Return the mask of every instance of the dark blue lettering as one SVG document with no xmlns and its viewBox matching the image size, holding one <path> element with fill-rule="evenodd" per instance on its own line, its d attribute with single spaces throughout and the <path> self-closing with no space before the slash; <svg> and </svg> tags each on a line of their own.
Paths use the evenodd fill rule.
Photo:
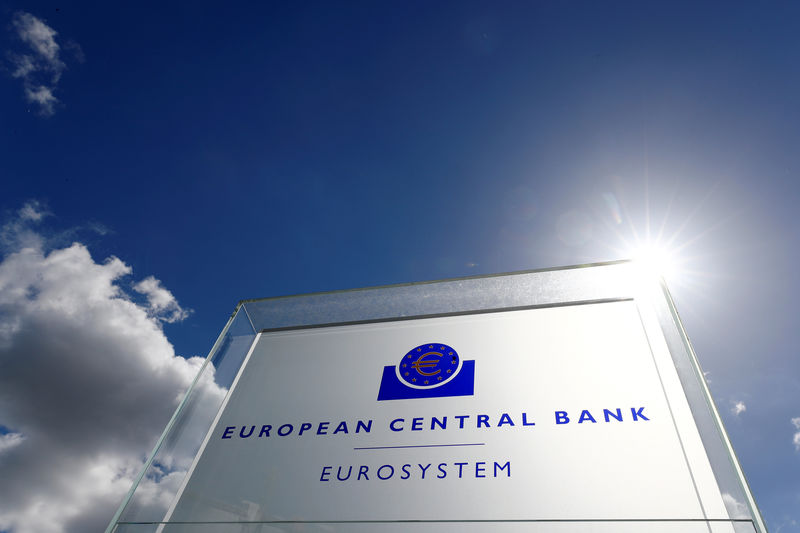
<svg viewBox="0 0 800 533">
<path fill-rule="evenodd" d="M 468 464 L 469 463 L 464 462 L 458 463 L 460 462 L 455 462 L 457 463 L 453 463 L 459 467 L 458 476 L 460 478 L 462 478 L 463 465 L 464 466 Z"/>
<path fill-rule="evenodd" d="M 386 480 L 390 478 L 394 475 L 394 467 L 390 465 L 386 464 L 378 468 L 377 473 L 378 478 L 382 480 Z M 385 468 L 389 468 L 390 472 L 388 476 L 384 477 L 381 476 L 381 470 Z"/>
<path fill-rule="evenodd" d="M 395 426 L 396 423 L 399 422 L 402 424 L 405 420 L 403 418 L 399 418 L 394 420 L 390 423 L 390 429 L 393 431 L 398 432 L 403 430 L 403 427 L 397 428 Z"/>
<path fill-rule="evenodd" d="M 312 427 L 312 424 L 310 423 L 302 423 L 299 430 L 298 436 L 302 435 L 304 432 Z"/>
<path fill-rule="evenodd" d="M 290 434 L 293 430 L 293 425 L 291 424 L 285 424 L 281 426 L 280 426 L 278 430 L 279 437 L 280 436 L 285 436 Z M 288 429 L 284 431 L 284 428 L 288 428 Z"/>
<path fill-rule="evenodd" d="M 364 465 L 360 466 L 357 480 L 361 480 L 362 474 L 366 480 L 369 480 L 367 473 L 368 473 L 368 466 Z"/>
<path fill-rule="evenodd" d="M 222 439 L 230 439 L 232 434 L 235 429 L 235 426 L 228 426 L 230 427 L 226 427 L 225 431 L 223 432 Z"/>
<path fill-rule="evenodd" d="M 264 436 L 269 437 L 269 433 L 272 427 L 271 425 L 262 425 L 262 427 L 258 436 L 258 438 L 260 438 Z"/>
<path fill-rule="evenodd" d="M 329 481 L 328 477 L 330 476 L 330 470 L 333 468 L 330 466 L 325 466 L 327 467 L 323 467 L 322 472 L 320 479 L 320 481 Z"/>
<path fill-rule="evenodd" d="M 499 465 L 499 463 L 495 462 L 494 463 L 494 477 L 497 477 L 498 471 L 498 467 L 500 472 L 501 472 L 507 469 L 507 477 L 511 477 L 511 470 L 510 461 L 508 461 L 503 465 Z"/>
<path fill-rule="evenodd" d="M 403 471 L 403 475 L 401 475 L 400 479 L 408 479 L 410 476 L 409 468 L 412 466 L 409 464 L 406 464 L 402 465 L 401 470 Z"/>
<path fill-rule="evenodd" d="M 440 425 L 438 426 L 442 429 L 446 429 L 447 419 L 446 415 L 445 417 L 444 417 L 440 420 L 435 417 L 431 417 L 431 428 L 429 429 L 433 430 L 435 425 Z"/>
<path fill-rule="evenodd" d="M 422 428 L 423 418 L 413 418 L 412 421 L 412 425 L 411 430 L 414 431 L 418 431 L 422 430 Z"/>
<path fill-rule="evenodd" d="M 522 422 L 523 426 L 533 426 L 536 424 L 533 422 L 528 422 L 527 419 L 527 413 L 522 413 Z"/>
<path fill-rule="evenodd" d="M 498 421 L 497 427 L 500 427 L 507 424 L 507 425 L 516 426 L 511 418 L 507 413 L 503 413 L 500 418 L 499 423 Z"/>
<path fill-rule="evenodd" d="M 424 468 L 422 464 L 418 464 L 422 472 L 421 479 L 424 479 L 426 471 L 430 468 L 431 464 L 429 464 L 426 466 Z"/>
<path fill-rule="evenodd" d="M 482 478 L 486 477 L 484 473 L 485 471 L 485 462 L 476 462 L 475 466 L 476 468 L 475 478 Z"/>
<path fill-rule="evenodd" d="M 367 434 L 371 431 L 372 422 L 371 418 L 370 420 L 368 420 L 366 424 L 361 420 L 357 421 L 356 433 L 359 433 L 361 431 L 362 427 Z"/>
<path fill-rule="evenodd" d="M 621 409 L 617 408 L 615 412 L 608 410 L 609 409 L 604 409 L 604 417 L 606 422 L 610 422 L 610 418 L 614 418 L 616 420 L 621 422 L 623 421 L 621 411 Z"/>
<path fill-rule="evenodd" d="M 252 425 L 249 432 L 245 435 L 244 433 L 246 426 L 242 426 L 241 430 L 240 431 L 240 437 L 243 438 L 247 438 L 251 436 L 254 431 L 256 425 Z"/>
<path fill-rule="evenodd" d="M 566 424 L 570 422 L 570 420 L 565 411 L 556 411 L 555 414 L 556 424 Z"/>
<path fill-rule="evenodd" d="M 481 426 L 484 425 L 484 427 L 490 427 L 490 425 L 488 421 L 490 416 L 486 415 L 478 415 L 477 418 L 477 428 L 483 427 Z"/>
<path fill-rule="evenodd" d="M 441 463 L 438 465 L 438 469 L 440 473 L 437 477 L 437 478 L 442 479 L 446 477 L 447 475 L 446 470 L 443 468 L 448 464 L 446 463 Z"/>
<path fill-rule="evenodd" d="M 455 418 L 457 418 L 459 421 L 459 429 L 463 429 L 464 427 L 464 423 L 465 419 L 469 418 L 469 415 L 456 415 Z"/>
<path fill-rule="evenodd" d="M 348 430 L 347 425 L 345 421 L 341 421 L 343 422 L 340 422 L 333 434 L 336 434 L 342 432 L 346 434 L 349 433 Z"/>
<path fill-rule="evenodd" d="M 328 422 L 322 422 L 318 424 L 317 435 L 322 435 L 327 434 L 327 430 L 330 423 Z"/>
<path fill-rule="evenodd" d="M 596 423 L 596 421 L 589 411 L 587 410 L 583 410 L 578 421 L 579 424 L 584 422 L 587 421 L 591 421 L 592 423 Z"/>
<path fill-rule="evenodd" d="M 352 465 L 348 467 L 347 476 L 343 478 L 341 477 L 342 467 L 340 466 L 338 467 L 337 474 L 337 479 L 340 481 L 345 481 L 350 478 L 352 471 Z"/>
<path fill-rule="evenodd" d="M 644 408 L 645 407 L 641 407 L 637 409 L 635 408 L 631 408 L 631 410 L 633 417 L 633 421 L 637 421 L 637 419 L 641 418 L 642 420 L 649 421 L 650 419 L 645 416 L 642 412 Z"/>
</svg>

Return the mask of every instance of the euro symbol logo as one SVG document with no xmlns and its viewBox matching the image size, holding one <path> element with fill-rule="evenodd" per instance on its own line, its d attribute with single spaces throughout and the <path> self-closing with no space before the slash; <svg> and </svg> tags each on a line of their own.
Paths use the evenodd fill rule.
<svg viewBox="0 0 800 533">
<path fill-rule="evenodd" d="M 412 388 L 432 388 L 446 384 L 458 374 L 461 367 L 459 358 L 455 349 L 443 343 L 428 343 L 414 347 L 406 353 L 395 368 L 397 378 L 404 384 Z"/>
<path fill-rule="evenodd" d="M 438 360 L 425 359 L 430 356 L 440 358 L 444 355 L 437 352 L 427 352 L 419 357 L 417 360 L 412 363 L 412 367 L 421 375 L 426 376 L 433 376 L 440 373 L 440 368 L 432 372 L 427 372 L 422 369 L 433 369 L 439 364 Z"/>
</svg>

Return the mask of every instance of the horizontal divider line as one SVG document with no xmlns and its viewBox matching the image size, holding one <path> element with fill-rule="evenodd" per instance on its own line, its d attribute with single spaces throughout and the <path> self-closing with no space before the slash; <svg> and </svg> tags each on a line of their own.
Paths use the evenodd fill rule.
<svg viewBox="0 0 800 533">
<path fill-rule="evenodd" d="M 384 446 L 364 447 L 357 447 L 352 449 L 357 450 L 364 450 L 387 449 L 417 448 L 444 447 L 452 447 L 475 446 L 482 446 L 486 443 L 464 443 L 462 444 L 441 444 L 419 445 Z"/>
</svg>

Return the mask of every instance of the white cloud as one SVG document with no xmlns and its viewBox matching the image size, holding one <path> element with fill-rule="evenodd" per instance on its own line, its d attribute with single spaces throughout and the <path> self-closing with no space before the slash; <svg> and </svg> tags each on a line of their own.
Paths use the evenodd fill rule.
<svg viewBox="0 0 800 533">
<path fill-rule="evenodd" d="M 182 308 L 178 303 L 171 292 L 161 286 L 161 282 L 152 276 L 150 276 L 132 286 L 135 291 L 145 295 L 147 299 L 150 314 L 165 322 L 171 323 L 183 320 L 189 315 L 190 311 Z"/>
<path fill-rule="evenodd" d="M 800 451 L 800 417 L 795 418 L 791 418 L 791 422 L 797 431 L 793 434 L 793 443 L 795 446 L 797 451 Z"/>
<path fill-rule="evenodd" d="M 746 505 L 742 502 L 738 501 L 735 497 L 728 493 L 723 493 L 722 498 L 730 517 L 734 519 L 750 519 L 751 517 L 750 513 Z"/>
<path fill-rule="evenodd" d="M 742 413 L 746 411 L 746 405 L 741 401 L 737 401 L 731 409 L 732 413 L 737 416 Z"/>
<path fill-rule="evenodd" d="M 41 85 L 43 86 L 27 87 L 25 89 L 25 94 L 28 101 L 39 104 L 43 112 L 48 115 L 52 115 L 54 112 L 54 107 L 58 100 L 53 94 L 51 88 Z"/>
<path fill-rule="evenodd" d="M 7 52 L 6 56 L 12 67 L 12 77 L 22 80 L 26 101 L 37 105 L 40 113 L 46 116 L 54 115 L 58 100 L 54 93 L 61 76 L 67 67 L 60 57 L 61 46 L 56 40 L 57 32 L 40 19 L 29 13 L 16 12 L 12 21 L 12 28 L 17 38 L 25 47 L 25 51 L 20 53 Z M 75 57 L 81 58 L 82 54 L 77 43 L 70 43 L 70 47 L 81 53 Z"/>
<path fill-rule="evenodd" d="M 0 455 L 2 455 L 4 451 L 8 450 L 20 444 L 24 441 L 24 436 L 19 433 L 9 433 L 0 435 Z"/>
<path fill-rule="evenodd" d="M 40 202 L 33 200 L 25 203 L 17 212 L 16 217 L 4 224 L 0 229 L 0 246 L 6 251 L 11 251 L 20 250 L 26 248 L 40 248 L 44 246 L 44 240 L 41 234 L 37 232 L 31 227 L 31 223 L 40 221 L 49 214 L 49 213 Z"/>
<path fill-rule="evenodd" d="M 39 19 L 29 13 L 19 12 L 14 17 L 13 24 L 20 39 L 25 42 L 39 55 L 48 61 L 52 64 L 60 64 L 59 55 L 60 46 L 55 41 L 56 32 Z"/>
<path fill-rule="evenodd" d="M 36 67 L 31 56 L 25 55 L 18 56 L 13 54 L 9 54 L 15 67 L 15 69 L 11 75 L 15 78 L 25 78 L 36 69 Z"/>
<path fill-rule="evenodd" d="M 791 518 L 784 518 L 783 522 L 773 529 L 774 533 L 780 533 L 784 528 L 788 526 L 788 527 L 793 528 L 799 524 L 795 519 Z"/>
<path fill-rule="evenodd" d="M 35 200 L 32 200 L 25 203 L 18 211 L 18 215 L 21 221 L 39 221 L 48 214 L 47 210 L 41 205 L 41 203 Z"/>
<path fill-rule="evenodd" d="M 115 256 L 97 263 L 81 243 L 48 250 L 33 226 L 46 214 L 39 204 L 29 203 L 2 230 L 6 250 L 0 263 L 0 426 L 6 429 L 0 439 L 0 531 L 53 533 L 102 531 L 133 481 L 148 453 L 203 361 L 199 358 L 177 358 L 161 327 L 161 320 L 177 320 L 182 310 L 173 297 L 154 277 L 144 280 L 149 305 L 139 305 L 124 291 L 122 280 L 131 273 L 131 268 Z M 174 457 L 163 476 L 146 479 L 142 487 L 144 504 L 158 510 L 166 507 L 170 489 L 177 485 L 190 457 Z M 202 385 L 209 402 L 219 402 L 224 392 L 209 375 Z"/>
</svg>

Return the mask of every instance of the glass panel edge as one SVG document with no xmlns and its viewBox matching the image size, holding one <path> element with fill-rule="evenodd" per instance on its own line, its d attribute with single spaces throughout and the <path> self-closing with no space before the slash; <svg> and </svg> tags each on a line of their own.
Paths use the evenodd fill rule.
<svg viewBox="0 0 800 533">
<path fill-rule="evenodd" d="M 398 283 L 322 291 L 255 298 L 239 300 L 239 304 L 243 305 L 278 300 L 301 298 L 312 296 L 321 296 L 387 289 L 396 289 L 454 282 L 501 278 L 516 276 L 585 269 L 610 266 L 633 264 L 634 260 L 628 259 L 589 263 L 545 268 L 486 274 L 479 274 L 468 276 L 411 282 L 404 282 Z"/>
<path fill-rule="evenodd" d="M 754 525 L 759 532 L 768 533 L 767 528 L 753 495 L 748 482 L 726 430 L 705 378 L 701 365 L 682 322 L 676 306 L 669 290 L 663 278 L 659 278 L 658 283 L 661 294 L 662 293 L 673 322 L 676 328 L 691 365 L 695 372 L 695 376 L 717 429 L 720 438 L 728 453 L 729 462 L 741 485 L 752 517 Z"/>
<path fill-rule="evenodd" d="M 127 493 L 121 502 L 104 533 L 112 533 L 119 523 L 119 519 L 128 505 L 149 468 L 151 467 L 154 459 L 184 408 L 200 378 L 210 362 L 221 346 L 226 335 L 239 314 L 245 306 L 240 301 L 236 306 L 201 366 L 183 396 L 181 401 L 164 429 Z M 253 327 L 249 315 L 245 314 L 249 325 Z M 253 331 L 254 338 L 257 332 Z"/>
</svg>

